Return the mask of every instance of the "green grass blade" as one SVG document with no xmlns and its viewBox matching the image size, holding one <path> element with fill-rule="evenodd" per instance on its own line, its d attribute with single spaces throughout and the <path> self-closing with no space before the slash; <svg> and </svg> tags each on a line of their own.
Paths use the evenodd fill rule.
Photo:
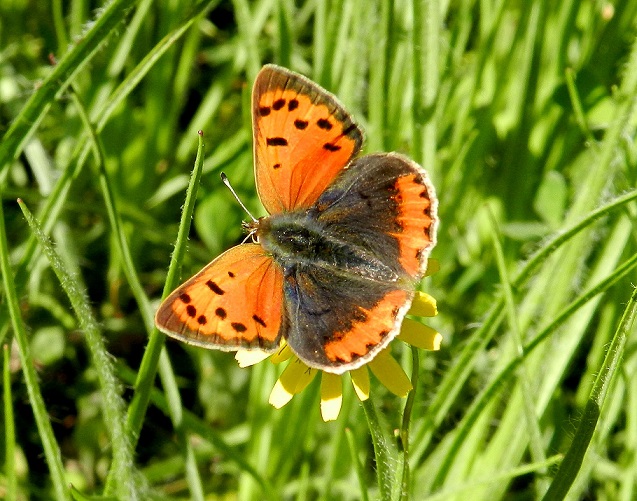
<svg viewBox="0 0 637 501">
<path fill-rule="evenodd" d="M 376 473 L 380 494 L 381 501 L 388 501 L 392 498 L 392 494 L 395 480 L 393 470 L 393 465 L 397 464 L 397 451 L 386 429 L 381 423 L 374 403 L 371 398 L 361 401 L 370 431 L 374 450 Z"/>
<path fill-rule="evenodd" d="M 6 343 L 3 347 L 3 384 L 4 420 L 4 435 L 5 451 L 4 474 L 6 478 L 6 489 L 7 501 L 16 501 L 18 493 L 18 483 L 15 458 L 16 454 L 16 441 L 12 394 L 11 389 L 10 354 L 10 348 Z"/>
<path fill-rule="evenodd" d="M 571 445 L 565 456 L 555 477 L 543 499 L 547 501 L 564 499 L 565 498 L 579 471 L 599 420 L 609 389 L 617 376 L 624 353 L 628 336 L 632 330 L 637 310 L 637 289 L 634 289 L 608 350 L 603 364 L 597 373 L 597 377 Z"/>
<path fill-rule="evenodd" d="M 368 501 L 369 497 L 367 491 L 367 486 L 365 478 L 365 473 L 362 465 L 358 457 L 359 450 L 353 433 L 350 429 L 346 429 L 345 432 L 349 450 L 355 469 L 359 485 L 359 489 L 360 499 L 363 501 Z"/>
<path fill-rule="evenodd" d="M 121 388 L 116 376 L 113 362 L 105 346 L 98 323 L 93 314 L 85 290 L 78 277 L 70 273 L 37 222 L 24 203 L 18 201 L 33 233 L 36 237 L 58 279 L 69 299 L 85 335 L 88 348 L 97 371 L 103 398 L 102 408 L 106 429 L 110 432 L 113 449 L 112 476 L 118 480 L 115 490 L 119 498 L 133 499 L 137 497 L 133 466 L 134 465 L 132 444 L 124 429 L 125 405 L 121 395 Z"/>
<path fill-rule="evenodd" d="M 84 106 L 76 92 L 71 93 L 85 128 L 89 134 L 90 141 L 99 172 L 99 183 L 111 227 L 123 265 L 123 269 L 139 307 L 147 332 L 151 332 L 154 327 L 154 313 L 149 300 L 138 277 L 130 250 L 124 232 L 121 219 L 112 185 L 105 167 L 105 157 L 103 145 L 94 125 L 92 124 Z"/>
<path fill-rule="evenodd" d="M 523 339 L 511 282 L 509 276 L 501 243 L 495 215 L 491 211 L 492 225 L 492 234 L 495 258 L 500 276 L 509 328 L 513 339 L 514 348 L 520 357 L 524 355 Z M 520 383 L 524 408 L 524 412 L 527 428 L 530 438 L 530 450 L 532 459 L 536 463 L 543 463 L 546 459 L 541 434 L 539 419 L 535 409 L 534 389 L 531 384 L 530 377 L 523 362 L 518 369 L 518 378 Z M 537 491 L 544 492 L 543 486 L 537 485 Z"/>
<path fill-rule="evenodd" d="M 55 97 L 66 89 L 76 74 L 81 71 L 96 53 L 100 46 L 110 37 L 112 32 L 124 21 L 127 11 L 135 5 L 136 1 L 124 0 L 113 0 L 101 12 L 100 16 L 86 33 L 82 37 L 75 47 L 61 58 L 48 76 L 34 93 L 24 107 L 0 142 L 0 174 L 4 171 L 12 160 L 20 154 L 26 142 L 41 120 L 47 108 L 51 104 Z"/>
<path fill-rule="evenodd" d="M 0 270 L 4 291 L 4 296 L 19 351 L 20 359 L 30 401 L 49 471 L 56 498 L 60 500 L 70 499 L 70 491 L 65 478 L 60 449 L 56 441 L 38 381 L 37 375 L 31 354 L 25 326 L 21 317 L 20 308 L 13 278 L 13 272 L 10 265 L 3 205 L 0 202 Z"/>
<path fill-rule="evenodd" d="M 472 426 L 476 421 L 479 415 L 486 407 L 498 390 L 502 388 L 514 375 L 515 371 L 525 359 L 561 325 L 588 302 L 614 285 L 627 276 L 637 267 L 637 254 L 628 260 L 610 275 L 580 296 L 561 311 L 552 322 L 538 333 L 529 341 L 524 346 L 523 354 L 510 362 L 500 371 L 478 396 L 471 405 L 460 424 L 456 427 L 455 434 L 435 479 L 434 485 L 442 485 L 443 480 L 449 472 L 454 456 L 460 452 L 462 442 L 470 432 Z"/>
<path fill-rule="evenodd" d="M 160 356 L 166 337 L 155 328 L 152 332 L 141 363 L 135 387 L 135 393 L 128 410 L 127 421 L 127 429 L 134 437 L 138 437 L 142 426 L 143 420 L 148 404 Z M 174 251 L 171 260 L 162 297 L 167 296 L 178 284 L 181 264 L 184 256 L 195 203 L 203 166 L 203 134 L 200 133 L 199 145 L 193 171 L 187 192 Z"/>
</svg>

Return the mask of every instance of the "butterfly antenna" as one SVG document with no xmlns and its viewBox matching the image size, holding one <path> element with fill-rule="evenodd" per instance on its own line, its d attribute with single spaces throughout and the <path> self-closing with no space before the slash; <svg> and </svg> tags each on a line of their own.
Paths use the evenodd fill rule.
<svg viewBox="0 0 637 501">
<path fill-rule="evenodd" d="M 220 175 L 222 180 L 222 181 L 230 191 L 239 204 L 252 220 L 253 222 L 257 222 L 257 219 L 254 217 L 241 200 L 231 185 L 227 177 L 223 171 Z"/>
</svg>

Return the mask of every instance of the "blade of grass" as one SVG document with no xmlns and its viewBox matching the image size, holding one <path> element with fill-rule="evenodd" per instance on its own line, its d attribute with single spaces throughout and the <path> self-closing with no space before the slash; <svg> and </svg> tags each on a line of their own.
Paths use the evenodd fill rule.
<svg viewBox="0 0 637 501">
<path fill-rule="evenodd" d="M 385 501 L 392 499 L 392 492 L 394 480 L 393 475 L 393 468 L 397 461 L 397 452 L 390 437 L 381 424 L 374 404 L 371 398 L 362 401 L 362 403 L 373 444 L 377 479 L 380 492 L 380 500 Z"/>
<path fill-rule="evenodd" d="M 3 204 L 0 202 L 0 270 L 4 291 L 4 300 L 7 305 L 15 338 L 18 344 L 20 359 L 30 401 L 44 452 L 56 498 L 61 500 L 70 499 L 70 491 L 65 478 L 61 456 L 61 452 L 56 441 L 38 381 L 33 359 L 31 355 L 29 341 L 27 337 L 26 329 L 21 317 L 19 303 L 9 259 Z"/>
<path fill-rule="evenodd" d="M 136 499 L 138 495 L 134 479 L 134 468 L 133 449 L 124 428 L 125 404 L 121 396 L 121 389 L 116 377 L 113 362 L 104 344 L 98 323 L 92 312 L 85 287 L 80 281 L 80 277 L 71 274 L 31 213 L 20 199 L 18 202 L 33 233 L 36 237 L 58 279 L 69 299 L 78 319 L 81 328 L 85 335 L 87 344 L 99 379 L 102 396 L 102 411 L 107 430 L 110 434 L 113 451 L 113 459 L 111 467 L 112 476 L 117 479 L 114 490 L 120 499 Z"/>
<path fill-rule="evenodd" d="M 162 385 L 168 404 L 169 415 L 178 436 L 184 458 L 186 477 L 189 489 L 189 498 L 198 501 L 203 501 L 205 496 L 193 448 L 190 439 L 190 432 L 184 427 L 183 412 L 183 408 L 177 384 L 168 355 L 165 349 L 162 349 L 160 356 L 159 369 Z"/>
<path fill-rule="evenodd" d="M 482 477 L 485 479 L 475 482 L 469 482 L 463 485 L 458 485 L 427 497 L 427 501 L 443 501 L 451 499 L 471 499 L 477 488 L 490 484 L 505 483 L 513 479 L 539 471 L 544 471 L 553 466 L 563 459 L 562 455 L 558 454 L 550 457 L 540 463 L 535 463 L 527 464 L 505 471 Z"/>
<path fill-rule="evenodd" d="M 440 82 L 440 76 L 438 60 L 440 51 L 439 43 L 441 36 L 440 4 L 438 0 L 412 0 L 414 21 L 413 40 L 414 101 L 413 106 L 413 151 L 417 162 L 425 166 L 435 176 L 437 172 L 437 126 L 435 110 Z"/>
<path fill-rule="evenodd" d="M 367 491 L 367 483 L 365 479 L 365 473 L 362 465 L 358 457 L 358 452 L 359 452 L 353 432 L 349 428 L 345 428 L 345 432 L 348 444 L 348 449 L 350 453 L 359 483 L 359 492 L 361 501 L 368 501 L 369 497 Z"/>
<path fill-rule="evenodd" d="M 90 136 L 94 154 L 99 170 L 99 183 L 105 203 L 110 224 L 116 240 L 125 275 L 140 309 L 147 331 L 151 337 L 156 330 L 154 323 L 154 313 L 138 276 L 123 229 L 113 190 L 105 166 L 105 156 L 103 146 L 77 93 L 73 92 L 72 95 L 83 123 Z M 203 499 L 203 492 L 190 442 L 185 432 L 182 428 L 182 406 L 174 374 L 166 354 L 161 350 L 162 355 L 159 365 L 162 383 L 170 403 L 171 419 L 180 436 L 186 463 L 190 492 L 192 499 Z M 118 479 L 113 472 L 108 477 L 105 493 L 108 495 L 116 490 Z M 199 133 L 200 141 L 198 159 L 203 149 L 202 133 Z M 199 167 L 198 171 L 200 175 L 202 169 Z"/>
<path fill-rule="evenodd" d="M 278 0 L 276 4 L 277 36 L 276 42 L 275 61 L 282 66 L 289 68 L 291 67 L 293 50 L 295 37 L 294 32 L 294 23 L 292 19 L 295 7 L 289 0 Z"/>
<path fill-rule="evenodd" d="M 503 316 L 504 304 L 504 297 L 500 295 L 496 298 L 483 323 L 469 338 L 465 347 L 458 357 L 456 362 L 445 376 L 434 398 L 422 423 L 421 432 L 415 442 L 418 443 L 418 457 L 427 446 L 441 424 L 454 401 L 468 378 L 477 357 L 492 338 Z M 552 254 L 568 241 L 595 221 L 623 207 L 637 199 L 637 190 L 632 190 L 597 209 L 577 223 L 564 230 L 550 239 L 527 260 L 523 264 L 513 279 L 512 284 L 513 290 L 521 287 L 531 276 L 534 271 Z"/>
<path fill-rule="evenodd" d="M 571 445 L 564 458 L 552 483 L 544 496 L 542 500 L 559 500 L 565 498 L 579 471 L 601 414 L 606 397 L 610 387 L 617 376 L 628 336 L 632 328 L 637 310 L 637 288 L 635 288 L 625 309 L 622 318 L 609 347 L 604 361 L 597 374 L 598 374 Z"/>
<path fill-rule="evenodd" d="M 3 393 L 4 411 L 5 451 L 4 474 L 6 478 L 6 489 L 7 501 L 15 501 L 17 498 L 17 490 L 18 486 L 15 457 L 16 453 L 16 444 L 15 427 L 11 386 L 10 357 L 10 346 L 5 344 L 3 347 Z"/>
<path fill-rule="evenodd" d="M 402 453 L 402 478 L 397 483 L 400 487 L 400 494 L 399 499 L 405 501 L 409 500 L 410 486 L 410 476 L 409 453 L 410 441 L 409 434 L 412 414 L 416 395 L 418 388 L 419 371 L 420 365 L 418 350 L 411 345 L 412 363 L 412 372 L 411 379 L 412 389 L 409 393 L 406 400 L 400 432 L 400 449 Z"/>
<path fill-rule="evenodd" d="M 135 269 L 135 265 L 126 239 L 117 207 L 117 203 L 105 166 L 105 157 L 103 145 L 94 125 L 91 121 L 84 105 L 80 99 L 78 94 L 73 90 L 71 94 L 79 115 L 90 138 L 90 143 L 99 172 L 99 183 L 112 231 L 114 235 L 123 265 L 124 272 L 140 310 L 146 330 L 150 333 L 154 327 L 154 312 Z"/>
<path fill-rule="evenodd" d="M 127 428 L 134 437 L 138 437 L 142 426 L 143 420 L 148 404 L 160 356 L 166 337 L 155 328 L 151 332 L 149 342 L 144 353 L 135 385 L 135 393 L 128 410 L 127 421 Z M 200 181 L 203 164 L 203 133 L 200 131 L 200 139 L 197 154 L 193 171 L 187 191 L 177 238 L 174 251 L 171 260 L 162 296 L 167 296 L 178 284 L 181 265 L 184 255 L 198 188 Z"/>
<path fill-rule="evenodd" d="M 257 32 L 257 27 L 254 22 L 254 17 L 251 12 L 249 3 L 245 0 L 232 0 L 235 10 L 238 28 L 241 35 L 246 53 L 245 64 L 249 81 L 253 81 L 261 67 L 261 56 L 258 49 L 257 43 L 258 39 Z"/>
<path fill-rule="evenodd" d="M 519 357 L 523 356 L 524 352 L 523 343 L 512 286 L 507 269 L 503 250 L 499 237 L 501 233 L 498 228 L 497 220 L 493 211 L 488 211 L 491 219 L 493 245 L 503 293 L 509 326 L 515 348 Z M 534 462 L 539 464 L 545 462 L 546 458 L 542 441 L 539 419 L 535 409 L 533 389 L 525 366 L 522 362 L 518 370 L 518 377 L 522 391 L 525 417 L 529 438 L 531 456 Z M 536 492 L 544 492 L 546 488 L 537 483 Z"/>
<path fill-rule="evenodd" d="M 460 450 L 461 444 L 470 431 L 473 424 L 478 418 L 482 411 L 494 397 L 495 393 L 514 377 L 515 372 L 525 358 L 544 341 L 561 325 L 577 311 L 598 295 L 604 292 L 624 278 L 637 267 L 637 254 L 619 267 L 609 276 L 582 294 L 563 309 L 550 324 L 539 332 L 528 342 L 524 346 L 523 354 L 509 362 L 492 380 L 482 391 L 473 402 L 460 423 L 456 427 L 454 436 L 448 448 L 433 485 L 441 485 L 451 466 L 454 457 Z"/>
<path fill-rule="evenodd" d="M 162 382 L 170 401 L 170 414 L 175 428 L 181 435 L 187 466 L 189 485 L 193 496 L 199 498 L 203 497 L 201 485 L 190 444 L 185 433 L 181 433 L 182 425 L 182 408 L 173 372 L 167 358 L 160 362 L 165 337 L 154 327 L 154 315 L 149 301 L 144 292 L 134 267 L 115 205 L 115 201 L 104 168 L 102 148 L 88 117 L 84 114 L 87 127 L 92 131 L 100 168 L 100 182 L 107 207 L 111 224 L 118 239 L 120 252 L 125 264 L 124 268 L 131 287 L 144 316 L 150 339 L 143 357 L 136 385 L 136 391 L 127 416 L 127 431 L 132 437 L 133 444 L 137 441 L 148 403 L 148 392 L 153 386 L 158 363 L 160 367 Z M 192 180 L 198 185 L 203 165 L 203 139 L 200 131 L 200 141 Z M 191 202 L 184 210 L 184 214 L 188 213 L 188 225 L 190 221 L 196 195 L 195 187 Z M 111 492 L 116 480 L 112 474 L 108 476 L 106 493 Z M 167 291 L 165 286 L 164 296 L 177 285 L 174 283 Z M 175 283 L 176 272 L 171 278 Z"/>
<path fill-rule="evenodd" d="M 13 159 L 17 158 L 29 138 L 42 119 L 48 107 L 57 96 L 64 92 L 72 80 L 88 63 L 97 52 L 99 48 L 111 35 L 117 26 L 124 21 L 127 11 L 135 5 L 136 0 L 113 0 L 101 10 L 101 14 L 75 46 L 61 58 L 48 76 L 39 85 L 13 122 L 11 126 L 0 142 L 0 177 Z"/>
<path fill-rule="evenodd" d="M 373 41 L 374 45 L 371 49 L 370 57 L 368 97 L 369 101 L 368 114 L 368 126 L 367 147 L 368 151 L 385 151 L 384 138 L 386 117 L 387 75 L 387 42 L 389 37 L 388 33 L 391 27 L 393 2 L 389 0 L 380 0 L 377 14 L 373 18 L 375 25 L 373 29 L 377 34 Z"/>
</svg>

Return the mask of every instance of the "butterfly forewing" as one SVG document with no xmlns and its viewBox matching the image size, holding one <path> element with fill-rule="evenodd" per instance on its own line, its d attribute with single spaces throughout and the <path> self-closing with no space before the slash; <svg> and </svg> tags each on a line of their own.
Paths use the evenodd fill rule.
<svg viewBox="0 0 637 501">
<path fill-rule="evenodd" d="M 280 269 L 258 244 L 243 244 L 227 251 L 182 285 L 164 300 L 156 315 L 156 323 L 159 329 L 169 335 L 194 345 L 225 350 L 235 350 L 239 348 L 273 350 L 278 346 L 280 339 L 280 329 L 283 317 L 282 306 L 283 277 Z"/>
<path fill-rule="evenodd" d="M 255 169 L 256 183 L 260 198 L 267 211 L 272 214 L 310 206 L 358 152 L 362 143 L 362 133 L 335 97 L 308 79 L 277 66 L 267 65 L 261 70 L 255 82 L 252 96 Z"/>
</svg>

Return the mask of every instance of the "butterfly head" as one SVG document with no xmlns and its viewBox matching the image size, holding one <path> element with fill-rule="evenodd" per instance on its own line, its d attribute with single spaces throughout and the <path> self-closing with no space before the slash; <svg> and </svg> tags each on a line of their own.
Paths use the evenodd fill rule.
<svg viewBox="0 0 637 501">
<path fill-rule="evenodd" d="M 242 221 L 242 229 L 247 235 L 245 240 L 252 238 L 253 242 L 258 243 L 259 241 L 259 230 L 263 222 L 263 221 L 267 219 L 265 216 L 260 218 L 248 221 Z"/>
</svg>

